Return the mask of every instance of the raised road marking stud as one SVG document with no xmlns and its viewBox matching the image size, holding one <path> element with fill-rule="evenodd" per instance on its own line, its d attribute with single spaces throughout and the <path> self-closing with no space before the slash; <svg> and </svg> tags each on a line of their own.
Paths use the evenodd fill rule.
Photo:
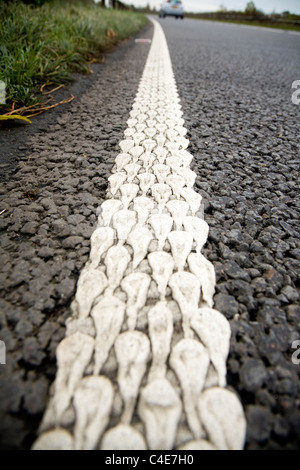
<svg viewBox="0 0 300 470">
<path fill-rule="evenodd" d="M 145 68 L 127 125 L 109 184 L 107 199 L 102 205 L 97 227 L 91 238 L 91 250 L 89 259 L 79 278 L 77 292 L 72 305 L 72 316 L 68 319 L 66 336 L 57 349 L 58 373 L 52 388 L 52 395 L 40 428 L 40 434 L 32 449 L 110 449 L 114 450 L 175 449 L 243 449 L 247 424 L 237 395 L 226 388 L 226 361 L 229 350 L 230 330 L 229 323 L 223 315 L 212 308 L 215 279 L 213 266 L 200 252 L 208 237 L 208 225 L 200 216 L 202 197 L 192 189 L 196 175 L 188 168 L 192 157 L 186 149 L 189 143 L 185 137 L 186 131 L 166 40 L 161 26 L 154 20 L 154 35 Z"/>
<path fill-rule="evenodd" d="M 135 39 L 135 43 L 142 43 L 151 44 L 151 39 L 138 38 L 140 39 Z"/>
</svg>

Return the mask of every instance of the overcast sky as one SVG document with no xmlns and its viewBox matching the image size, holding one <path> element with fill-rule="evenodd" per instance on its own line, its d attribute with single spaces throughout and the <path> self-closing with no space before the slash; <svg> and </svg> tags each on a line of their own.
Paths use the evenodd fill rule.
<svg viewBox="0 0 300 470">
<path fill-rule="evenodd" d="M 203 11 L 213 11 L 218 10 L 221 4 L 225 6 L 229 10 L 244 10 L 248 0 L 182 0 L 186 11 L 192 11 L 196 12 Z M 286 10 L 295 13 L 300 14 L 300 0 L 254 0 L 255 6 L 266 13 L 270 13 L 274 11 L 280 13 Z M 128 4 L 132 4 L 136 6 L 145 6 L 149 3 L 151 7 L 159 8 L 161 1 L 159 0 L 122 0 Z"/>
</svg>

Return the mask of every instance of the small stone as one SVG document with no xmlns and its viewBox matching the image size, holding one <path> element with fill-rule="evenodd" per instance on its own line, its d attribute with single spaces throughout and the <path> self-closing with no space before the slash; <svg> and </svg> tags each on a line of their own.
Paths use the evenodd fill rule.
<svg viewBox="0 0 300 470">
<path fill-rule="evenodd" d="M 271 413 L 268 408 L 258 405 L 250 405 L 246 407 L 247 427 L 247 440 L 250 441 L 254 440 L 260 442 L 264 441 L 270 438 L 270 434 L 272 429 L 273 423 L 273 417 Z"/>
<path fill-rule="evenodd" d="M 260 253 L 264 252 L 264 247 L 262 243 L 257 240 L 254 240 L 251 245 L 250 248 L 250 250 L 254 253 Z"/>
<path fill-rule="evenodd" d="M 300 410 L 298 409 L 294 409 L 289 415 L 289 421 L 292 427 L 295 434 L 298 438 L 299 440 L 300 432 Z"/>
<path fill-rule="evenodd" d="M 258 238 L 261 243 L 262 243 L 269 248 L 272 249 L 276 250 L 277 246 L 277 244 L 273 239 L 271 233 L 268 231 L 265 230 L 261 232 Z"/>
<path fill-rule="evenodd" d="M 227 318 L 232 318 L 237 312 L 238 314 L 239 305 L 238 303 L 235 299 L 235 297 L 221 293 L 218 293 L 214 298 L 215 305 L 215 309 L 218 310 L 223 313 L 226 317 Z"/>
<path fill-rule="evenodd" d="M 268 390 L 264 389 L 260 389 L 255 393 L 256 403 L 263 405 L 267 407 L 272 408 L 276 405 L 276 401 L 274 397 L 270 394 Z"/>
<path fill-rule="evenodd" d="M 2 329 L 7 326 L 7 322 L 6 318 L 4 314 L 5 313 L 0 310 L 0 328 Z"/>
<path fill-rule="evenodd" d="M 240 365 L 238 361 L 236 359 L 230 358 L 228 361 L 228 367 L 230 371 L 232 374 L 236 374 L 238 373 L 240 369 Z"/>
<path fill-rule="evenodd" d="M 238 301 L 242 304 L 244 304 L 248 312 L 256 310 L 256 303 L 254 297 L 251 295 L 247 295 L 241 295 L 238 297 Z"/>
<path fill-rule="evenodd" d="M 225 265 L 224 264 L 224 269 L 225 273 L 229 276 L 234 279 L 242 279 L 242 280 L 250 282 L 251 278 L 248 272 L 240 268 L 240 267 L 236 262 L 232 261 L 227 261 Z"/>
<path fill-rule="evenodd" d="M 227 283 L 227 288 L 230 293 L 237 297 L 242 296 L 249 295 L 249 296 L 253 295 L 254 290 L 252 286 L 248 283 L 242 280 L 238 279 L 234 280 L 229 280 Z"/>
<path fill-rule="evenodd" d="M 75 246 L 82 245 L 83 239 L 84 241 L 83 237 L 79 236 L 71 236 L 62 241 L 62 246 L 65 248 L 73 249 L 77 247 Z"/>
<path fill-rule="evenodd" d="M 45 315 L 40 312 L 40 309 L 33 308 L 29 308 L 26 313 L 27 316 L 27 320 L 33 325 L 37 327 L 40 327 L 43 322 L 44 324 L 45 319 Z"/>
<path fill-rule="evenodd" d="M 11 370 L 9 374 L 7 370 L 7 373 L 1 374 L 0 400 L 0 409 L 5 411 L 6 413 L 10 411 L 15 413 L 19 411 L 20 406 L 23 392 L 23 388 L 24 384 L 19 376 L 21 374 L 13 374 Z M 0 425 L 2 424 L 0 421 Z M 2 422 L 2 415 L 1 420 Z"/>
<path fill-rule="evenodd" d="M 21 261 L 17 263 L 12 272 L 10 276 L 10 285 L 13 287 L 23 282 L 29 282 L 29 281 L 31 277 L 29 271 L 30 266 L 28 262 L 24 260 L 21 260 Z"/>
<path fill-rule="evenodd" d="M 42 206 L 43 206 L 45 210 L 50 211 L 56 211 L 56 206 L 54 202 L 51 198 L 44 198 L 39 201 Z"/>
<path fill-rule="evenodd" d="M 290 248 L 290 245 L 287 243 L 281 240 L 279 240 L 277 247 L 277 252 L 282 254 L 286 253 Z"/>
<path fill-rule="evenodd" d="M 32 247 L 28 247 L 23 253 L 23 257 L 24 259 L 29 261 L 34 257 L 36 253 L 34 248 Z M 23 246 L 22 247 L 23 249 Z"/>
<path fill-rule="evenodd" d="M 1 218 L 0 221 L 0 231 L 5 230 L 7 228 L 10 223 L 10 221 L 8 217 L 4 218 Z"/>
<path fill-rule="evenodd" d="M 270 363 L 274 365 L 278 363 L 281 357 L 280 344 L 277 337 L 276 336 L 272 330 L 271 329 L 269 335 L 261 335 L 261 336 L 258 341 L 259 345 L 260 353 L 268 359 Z"/>
<path fill-rule="evenodd" d="M 280 415 L 276 415 L 275 420 L 274 427 L 274 431 L 277 436 L 284 437 L 288 436 L 288 435 L 290 431 L 290 426 L 287 420 L 286 420 Z"/>
<path fill-rule="evenodd" d="M 52 222 L 52 229 L 54 233 L 60 237 L 66 237 L 70 235 L 70 232 L 71 230 L 67 222 L 62 219 L 57 219 Z"/>
<path fill-rule="evenodd" d="M 46 378 L 42 377 L 35 381 L 27 381 L 25 386 L 24 401 L 24 405 L 23 403 L 24 408 L 28 413 L 33 414 L 41 413 L 44 411 L 47 397 L 48 383 Z"/>
<path fill-rule="evenodd" d="M 286 308 L 287 316 L 288 321 L 293 322 L 297 322 L 297 324 L 300 320 L 300 306 L 295 304 L 291 304 L 293 305 L 290 305 Z"/>
<path fill-rule="evenodd" d="M 55 253 L 53 249 L 49 247 L 45 246 L 43 246 L 37 253 L 39 257 L 47 259 L 53 257 Z"/>
<path fill-rule="evenodd" d="M 266 286 L 266 282 L 264 278 L 260 277 L 257 277 L 252 280 L 251 284 L 254 288 L 257 293 L 260 292 L 265 292 Z"/>
<path fill-rule="evenodd" d="M 295 392 L 295 385 L 292 380 L 288 379 L 283 379 L 278 382 L 277 385 L 276 389 L 279 394 L 284 395 L 293 395 Z"/>
<path fill-rule="evenodd" d="M 229 247 L 224 244 L 221 241 L 219 244 L 219 249 L 222 257 L 226 259 L 229 259 L 233 257 L 232 252 L 229 248 Z M 223 264 L 222 266 L 224 267 Z"/>
<path fill-rule="evenodd" d="M 271 305 L 265 304 L 263 308 L 260 311 L 258 316 L 258 320 L 260 319 L 264 322 L 265 320 L 265 324 L 271 326 L 275 321 L 275 323 L 286 322 L 286 317 L 284 311 L 276 306 L 277 305 Z M 270 324 L 269 317 L 272 319 Z"/>
<path fill-rule="evenodd" d="M 38 222 L 32 221 L 30 222 L 25 223 L 21 230 L 21 233 L 29 235 L 33 235 L 37 233 L 39 225 Z"/>
<path fill-rule="evenodd" d="M 6 415 L 1 416 L 0 428 L 1 438 L 1 449 L 8 450 L 18 450 L 22 448 L 22 443 L 28 431 L 26 432 L 24 424 L 21 420 L 14 416 L 10 416 L 7 412 Z"/>
<path fill-rule="evenodd" d="M 279 272 L 272 268 L 268 270 L 264 276 L 267 281 L 268 281 L 268 285 L 269 285 L 277 289 L 281 287 L 283 282 L 283 277 Z"/>
<path fill-rule="evenodd" d="M 293 372 L 295 372 L 293 367 L 291 364 L 290 369 L 289 369 L 284 366 L 284 367 L 280 365 L 277 367 L 276 368 L 276 373 L 277 371 L 278 378 L 283 379 L 287 379 L 285 378 L 292 379 L 293 379 Z"/>
<path fill-rule="evenodd" d="M 300 259 L 300 248 L 296 248 L 292 250 L 291 249 L 290 254 L 295 258 Z"/>
<path fill-rule="evenodd" d="M 273 324 L 272 313 L 271 315 L 272 309 L 268 308 L 268 306 L 266 306 L 266 307 L 258 311 L 256 319 L 257 319 L 257 321 L 266 326 L 271 327 Z M 271 309 L 271 313 L 270 311 Z"/>
<path fill-rule="evenodd" d="M 8 321 L 13 323 L 17 323 L 20 319 L 23 313 L 20 307 L 16 307 L 16 306 L 11 304 L 3 299 L 0 299 L 0 310 L 5 316 Z"/>
<path fill-rule="evenodd" d="M 292 227 L 292 226 L 287 223 L 283 221 L 281 221 L 279 222 L 281 226 L 289 235 L 293 237 L 294 235 L 295 237 L 295 232 Z"/>
<path fill-rule="evenodd" d="M 83 225 L 82 223 L 81 228 L 81 235 L 86 239 L 90 240 L 91 236 L 95 229 L 95 227 L 87 225 L 88 224 Z"/>
<path fill-rule="evenodd" d="M 267 378 L 267 372 L 262 362 L 258 360 L 254 359 L 250 359 L 243 365 L 239 373 L 242 384 L 247 391 L 254 392 L 261 388 Z"/>
<path fill-rule="evenodd" d="M 297 290 L 290 286 L 286 286 L 282 289 L 281 290 L 281 294 L 283 294 L 289 301 L 294 302 L 298 300 L 299 296 Z"/>
<path fill-rule="evenodd" d="M 280 300 L 279 302 L 277 298 L 272 298 L 260 297 L 258 300 L 258 304 L 263 306 L 265 305 L 269 307 L 279 307 L 280 305 Z"/>
<path fill-rule="evenodd" d="M 30 211 L 39 212 L 43 212 L 43 210 L 44 210 L 42 206 L 34 202 L 31 202 L 30 207 L 29 205 L 29 209 Z"/>
<path fill-rule="evenodd" d="M 260 271 L 258 269 L 254 268 L 249 268 L 248 271 L 251 277 L 254 278 L 260 277 Z"/>
<path fill-rule="evenodd" d="M 33 329 L 31 324 L 28 321 L 24 320 L 20 320 L 17 324 L 15 330 L 15 331 L 21 338 L 27 336 L 31 334 Z"/>
<path fill-rule="evenodd" d="M 32 337 L 29 337 L 25 339 L 23 347 L 23 357 L 24 361 L 32 365 L 37 366 L 41 364 L 43 360 L 46 356 L 44 352 L 41 349 L 38 343 L 36 338 Z"/>
<path fill-rule="evenodd" d="M 226 234 L 230 242 L 236 243 L 240 243 L 241 242 L 243 238 L 241 230 L 235 229 L 234 229 L 226 233 Z"/>
<path fill-rule="evenodd" d="M 280 411 L 284 414 L 288 412 L 293 413 L 295 410 L 296 405 L 295 403 L 295 399 L 292 397 L 283 395 L 279 397 L 277 402 L 279 411 Z"/>
<path fill-rule="evenodd" d="M 85 217 L 83 215 L 79 214 L 73 214 L 67 217 L 67 221 L 68 223 L 73 225 L 77 225 L 84 221 L 85 221 Z"/>
<path fill-rule="evenodd" d="M 218 262 L 217 262 L 215 263 L 214 264 L 215 272 L 216 276 L 216 280 L 218 284 L 218 286 L 220 281 L 225 279 L 224 265 Z"/>
<path fill-rule="evenodd" d="M 59 327 L 57 324 L 51 321 L 47 321 L 47 322 L 43 324 L 39 331 L 38 336 L 37 334 L 38 341 L 40 345 L 43 349 L 47 347 L 48 344 L 51 339 L 53 334 Z"/>
<path fill-rule="evenodd" d="M 56 287 L 56 291 L 61 301 L 65 302 L 69 300 L 73 295 L 75 291 L 75 282 L 73 279 L 67 278 L 69 279 L 65 279 L 60 283 Z"/>
</svg>

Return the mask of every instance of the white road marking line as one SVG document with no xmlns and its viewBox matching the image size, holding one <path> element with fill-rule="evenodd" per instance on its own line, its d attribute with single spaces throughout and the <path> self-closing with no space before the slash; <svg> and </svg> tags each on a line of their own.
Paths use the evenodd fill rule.
<svg viewBox="0 0 300 470">
<path fill-rule="evenodd" d="M 198 216 L 202 197 L 192 189 L 196 175 L 188 168 L 192 157 L 186 150 L 189 142 L 184 136 L 186 132 L 167 43 L 161 26 L 155 20 L 153 40 L 123 141 L 119 145 L 121 150 L 109 181 L 108 200 L 103 203 L 98 227 L 92 236 L 90 258 L 80 276 L 76 295 L 72 305 L 73 316 L 67 321 L 67 334 L 57 349 L 58 370 L 51 399 L 40 429 L 41 434 L 32 449 L 53 448 L 132 450 L 137 449 L 242 449 L 245 441 L 246 423 L 242 407 L 235 394 L 226 389 L 226 361 L 229 349 L 230 327 L 225 317 L 212 308 L 215 277 L 212 264 L 200 253 L 209 233 L 207 223 Z M 111 417 L 118 424 L 111 428 Z"/>
</svg>

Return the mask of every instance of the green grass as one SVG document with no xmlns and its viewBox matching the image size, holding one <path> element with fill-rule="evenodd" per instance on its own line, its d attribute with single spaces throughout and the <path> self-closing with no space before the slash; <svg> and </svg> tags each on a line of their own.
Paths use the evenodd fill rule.
<svg viewBox="0 0 300 470">
<path fill-rule="evenodd" d="M 122 39 L 129 37 L 139 31 L 148 21 L 144 15 L 127 11 L 122 11 L 106 9 L 91 5 L 85 5 L 81 2 L 67 2 L 53 1 L 35 9 L 17 0 L 8 4 L 0 1 L 0 16 L 1 20 L 0 37 L 0 78 L 6 85 L 6 105 L 1 105 L 0 114 L 8 111 L 14 102 L 14 108 L 31 106 L 42 99 L 39 91 L 42 84 L 49 83 L 56 85 L 64 84 L 71 80 L 73 72 L 89 72 L 88 62 L 93 59 L 101 59 L 104 51 Z"/>
</svg>

